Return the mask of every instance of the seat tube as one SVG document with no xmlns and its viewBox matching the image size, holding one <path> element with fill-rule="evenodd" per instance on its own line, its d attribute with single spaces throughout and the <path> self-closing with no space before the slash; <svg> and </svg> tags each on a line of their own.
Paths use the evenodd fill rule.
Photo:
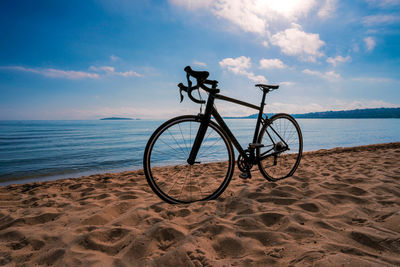
<svg viewBox="0 0 400 267">
<path fill-rule="evenodd" d="M 263 112 L 265 104 L 266 91 L 263 91 L 263 95 L 262 100 L 260 106 L 259 114 L 258 117 L 255 130 L 253 139 L 253 143 L 256 143 L 258 138 L 259 131 L 262 117 L 263 116 Z"/>
<path fill-rule="evenodd" d="M 208 127 L 210 121 L 214 103 L 215 97 L 213 94 L 209 94 L 206 107 L 205 112 L 203 116 L 201 116 L 201 123 L 198 131 L 195 138 L 192 149 L 191 149 L 189 157 L 187 160 L 187 164 L 193 165 L 197 156 L 199 150 L 202 143 Z"/>
</svg>

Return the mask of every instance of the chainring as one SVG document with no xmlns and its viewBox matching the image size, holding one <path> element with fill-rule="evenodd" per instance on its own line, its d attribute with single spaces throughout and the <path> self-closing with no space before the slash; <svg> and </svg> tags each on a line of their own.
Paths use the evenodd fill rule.
<svg viewBox="0 0 400 267">
<path fill-rule="evenodd" d="M 250 163 L 245 161 L 245 159 L 239 154 L 237 161 L 237 165 L 240 171 L 245 172 L 249 170 L 253 167 L 253 164 Z M 251 154 L 249 150 L 247 149 L 244 151 L 249 158 Z"/>
</svg>

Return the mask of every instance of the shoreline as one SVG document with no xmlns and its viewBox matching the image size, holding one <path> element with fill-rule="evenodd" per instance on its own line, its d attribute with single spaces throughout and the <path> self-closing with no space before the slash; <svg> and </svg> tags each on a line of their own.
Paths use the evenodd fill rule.
<svg viewBox="0 0 400 267">
<path fill-rule="evenodd" d="M 0 181 L 0 187 L 4 186 L 13 185 L 19 185 L 32 183 L 47 182 L 56 181 L 66 179 L 78 179 L 84 177 L 96 176 L 104 174 L 115 174 L 138 171 L 143 169 L 141 167 L 137 167 L 137 169 L 129 170 L 126 168 L 118 168 L 114 170 L 104 171 L 106 172 L 91 171 L 75 172 L 77 173 L 55 175 L 43 176 L 39 178 L 13 178 Z M 321 149 L 310 151 L 303 152 L 303 155 L 308 154 L 323 154 L 336 153 L 340 151 L 354 151 L 369 150 L 377 148 L 381 148 L 400 147 L 400 142 L 392 142 L 388 143 L 382 143 L 365 145 L 350 147 L 338 147 L 327 149 Z M 167 165 L 163 167 L 168 167 Z"/>
<path fill-rule="evenodd" d="M 218 199 L 186 205 L 170 205 L 160 200 L 151 190 L 147 183 L 142 170 L 100 174 L 75 178 L 0 187 L 0 263 L 4 265 L 28 266 L 43 265 L 70 266 L 223 266 L 382 266 L 400 266 L 400 143 L 392 143 L 306 152 L 296 173 L 291 177 L 275 183 L 267 182 L 256 170 L 251 180 L 238 179 L 239 172 L 235 171 L 230 185 Z"/>
</svg>

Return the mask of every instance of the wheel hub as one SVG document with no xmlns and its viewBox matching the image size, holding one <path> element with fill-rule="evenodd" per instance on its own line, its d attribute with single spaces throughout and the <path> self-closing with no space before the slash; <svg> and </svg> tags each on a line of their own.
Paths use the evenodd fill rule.
<svg viewBox="0 0 400 267">
<path fill-rule="evenodd" d="M 275 152 L 282 152 L 288 149 L 287 148 L 283 143 L 284 142 L 278 141 L 280 142 L 276 143 L 274 148 Z"/>
</svg>

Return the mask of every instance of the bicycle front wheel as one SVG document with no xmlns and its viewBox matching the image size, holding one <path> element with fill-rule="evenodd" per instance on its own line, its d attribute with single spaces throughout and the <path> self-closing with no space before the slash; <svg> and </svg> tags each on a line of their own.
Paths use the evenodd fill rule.
<svg viewBox="0 0 400 267">
<path fill-rule="evenodd" d="M 233 174 L 234 166 L 234 154 L 232 146 L 222 129 L 218 125 L 211 121 L 209 125 L 194 164 L 190 166 L 187 162 L 192 146 L 201 122 L 199 116 L 193 116 L 187 115 L 174 118 L 161 125 L 153 134 L 148 141 L 144 154 L 144 171 L 148 183 L 152 189 L 160 198 L 169 203 L 189 203 L 197 201 L 209 200 L 217 198 L 225 189 L 228 185 Z"/>
<path fill-rule="evenodd" d="M 293 175 L 299 164 L 301 159 L 303 146 L 302 134 L 299 126 L 295 119 L 290 115 L 281 113 L 273 116 L 269 119 L 269 123 L 265 124 L 261 130 L 258 142 L 265 146 L 256 149 L 257 156 L 259 160 L 258 165 L 260 171 L 267 180 L 274 181 L 286 178 Z"/>
</svg>

